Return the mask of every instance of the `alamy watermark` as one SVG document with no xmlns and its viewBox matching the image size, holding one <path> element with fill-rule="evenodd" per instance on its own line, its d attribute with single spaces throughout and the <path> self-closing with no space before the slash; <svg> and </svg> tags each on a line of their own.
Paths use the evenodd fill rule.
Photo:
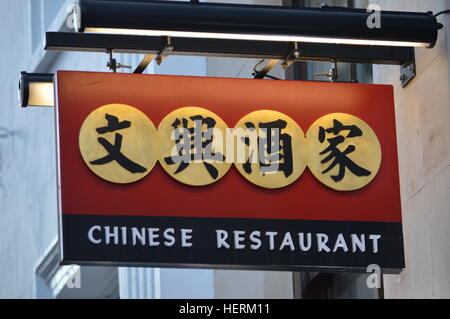
<svg viewBox="0 0 450 319">
<path fill-rule="evenodd" d="M 271 127 L 259 128 L 259 134 L 254 126 L 247 129 L 237 128 L 227 128 L 224 133 L 219 129 L 212 127 L 204 128 L 204 121 L 200 120 L 193 120 L 194 125 L 190 127 L 176 127 L 172 130 L 171 139 L 175 142 L 171 152 L 171 156 L 170 161 L 178 164 L 183 163 L 201 163 L 206 160 L 212 163 L 227 163 L 254 164 L 260 161 L 267 164 L 267 173 L 277 170 L 281 160 L 284 145 L 282 144 L 286 135 L 281 132 L 281 128 L 277 127 Z"/>
<path fill-rule="evenodd" d="M 81 10 L 78 4 L 73 3 L 68 5 L 66 11 L 68 14 L 68 16 L 66 20 L 66 26 L 68 29 L 78 31 L 81 25 Z"/>
<path fill-rule="evenodd" d="M 381 8 L 379 5 L 375 4 L 370 4 L 367 8 L 367 13 L 371 13 L 366 22 L 369 29 L 380 29 L 381 27 Z"/>
<path fill-rule="evenodd" d="M 367 267 L 366 272 L 370 274 L 366 280 L 366 284 L 369 289 L 381 289 L 382 277 L 381 267 L 376 264 L 372 264 Z"/>
<path fill-rule="evenodd" d="M 81 267 L 80 267 L 76 265 L 70 265 L 71 269 L 67 275 L 68 277 L 66 283 L 67 288 L 70 289 L 81 289 Z"/>
</svg>

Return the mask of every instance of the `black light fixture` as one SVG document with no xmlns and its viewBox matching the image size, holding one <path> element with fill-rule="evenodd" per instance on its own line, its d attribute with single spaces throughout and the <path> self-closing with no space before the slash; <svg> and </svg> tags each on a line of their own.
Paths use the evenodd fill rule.
<svg viewBox="0 0 450 319">
<path fill-rule="evenodd" d="M 367 23 L 372 13 L 365 10 L 332 7 L 314 8 L 295 8 L 271 6 L 214 4 L 208 3 L 193 4 L 180 2 L 166 2 L 135 0 L 130 1 L 110 0 L 79 0 L 80 13 L 78 31 L 88 33 L 98 33 L 179 37 L 292 42 L 376 46 L 425 47 L 432 48 L 436 43 L 438 31 L 442 27 L 431 12 L 421 13 L 380 11 L 381 28 L 370 28 Z"/>
<path fill-rule="evenodd" d="M 22 107 L 37 106 L 54 106 L 54 87 L 53 80 L 54 76 L 53 74 L 39 73 L 32 73 L 22 72 L 20 77 L 19 84 L 19 102 Z"/>
</svg>

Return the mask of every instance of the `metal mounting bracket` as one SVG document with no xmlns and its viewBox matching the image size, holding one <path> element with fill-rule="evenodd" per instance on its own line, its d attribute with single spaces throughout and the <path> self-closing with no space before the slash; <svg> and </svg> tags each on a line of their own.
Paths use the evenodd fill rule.
<svg viewBox="0 0 450 319">
<path fill-rule="evenodd" d="M 174 51 L 174 47 L 172 44 L 172 40 L 170 36 L 166 36 L 168 37 L 163 37 L 165 42 L 164 46 L 161 50 L 157 55 L 156 57 L 156 61 L 158 65 L 161 65 L 164 60 Z"/>
<path fill-rule="evenodd" d="M 275 59 L 270 59 L 262 69 L 258 71 L 257 67 L 262 64 L 265 60 L 264 59 L 257 63 L 253 69 L 254 72 L 253 75 L 255 79 L 262 79 L 265 77 L 276 79 L 276 78 L 269 76 L 268 73 L 269 72 L 278 64 L 279 60 Z M 281 65 L 284 70 L 286 70 L 294 63 L 299 59 L 301 54 L 297 42 L 294 42 L 294 47 L 287 57 L 283 60 L 282 61 Z"/>
<path fill-rule="evenodd" d="M 277 79 L 267 74 L 278 64 L 279 60 L 274 59 L 270 59 L 261 70 L 256 69 L 266 60 L 263 59 L 255 65 L 253 69 L 254 73 L 252 74 L 254 77 L 254 79 L 263 79 L 264 77 L 268 77 L 273 79 Z"/>
<path fill-rule="evenodd" d="M 113 49 L 107 49 L 107 53 L 109 56 L 109 60 L 107 63 L 107 67 L 112 71 L 115 73 L 117 72 L 117 69 L 124 68 L 131 69 L 131 66 L 120 64 L 122 63 L 116 62 L 118 61 L 114 58 L 113 57 Z"/>
<path fill-rule="evenodd" d="M 170 41 L 173 48 L 171 55 L 205 56 L 262 59 L 273 59 L 284 60 L 295 49 L 293 43 L 272 41 L 222 40 L 212 39 L 172 37 Z M 51 51 L 105 52 L 109 48 L 113 48 L 115 53 L 158 54 L 165 44 L 161 36 L 123 35 L 97 34 L 66 32 L 46 32 L 46 50 Z M 298 43 L 300 54 L 296 61 L 311 61 L 328 62 L 332 59 L 339 63 L 343 62 L 398 65 L 402 65 L 412 60 L 410 48 L 398 47 L 387 47 L 305 43 Z"/>
<path fill-rule="evenodd" d="M 152 61 L 155 57 L 157 55 L 153 54 L 147 54 L 136 68 L 133 73 L 138 74 L 143 73 L 147 67 Z"/>
<path fill-rule="evenodd" d="M 336 82 L 336 81 L 338 78 L 338 69 L 337 62 L 333 60 L 331 62 L 332 66 L 328 73 L 315 73 L 314 76 L 317 77 L 326 77 L 328 78 L 330 82 Z"/>
<path fill-rule="evenodd" d="M 404 88 L 415 78 L 416 74 L 416 70 L 415 55 L 414 50 L 415 49 L 411 48 L 411 53 L 412 59 L 409 61 L 403 64 L 400 68 L 400 79 L 402 87 Z"/>
<path fill-rule="evenodd" d="M 293 50 L 290 53 L 282 63 L 281 66 L 282 66 L 284 70 L 286 70 L 301 57 L 301 52 L 299 49 L 297 41 L 296 43 L 295 41 Z"/>
</svg>

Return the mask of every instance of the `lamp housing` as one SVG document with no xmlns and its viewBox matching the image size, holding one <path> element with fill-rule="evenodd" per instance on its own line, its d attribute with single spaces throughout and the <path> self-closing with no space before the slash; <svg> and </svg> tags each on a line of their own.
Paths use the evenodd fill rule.
<svg viewBox="0 0 450 319">
<path fill-rule="evenodd" d="M 45 73 L 33 73 L 21 72 L 19 83 L 19 102 L 21 107 L 38 106 L 54 106 L 54 75 Z"/>
<path fill-rule="evenodd" d="M 202 3 L 194 4 L 184 2 L 135 0 L 129 1 L 79 0 L 79 32 L 100 33 L 201 38 L 318 43 L 357 45 L 393 46 L 414 47 L 434 47 L 438 34 L 438 30 L 442 27 L 431 12 L 424 13 L 380 11 L 381 28 L 371 28 L 369 22 L 373 13 L 363 9 L 356 9 L 329 7 L 317 8 L 299 8 L 272 6 Z"/>
</svg>

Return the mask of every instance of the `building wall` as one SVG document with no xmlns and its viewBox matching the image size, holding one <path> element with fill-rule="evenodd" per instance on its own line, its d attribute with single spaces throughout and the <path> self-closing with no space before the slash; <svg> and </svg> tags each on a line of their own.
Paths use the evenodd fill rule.
<svg viewBox="0 0 450 319">
<path fill-rule="evenodd" d="M 1 2 L 2 17 L 0 21 L 0 40 L 3 45 L 0 53 L 3 66 L 0 75 L 0 242 L 0 297 L 7 298 L 16 297 L 33 298 L 34 270 L 35 263 L 55 236 L 57 221 L 55 217 L 56 207 L 55 150 L 53 113 L 51 109 L 37 109 L 23 110 L 19 108 L 17 99 L 18 79 L 21 70 L 34 70 L 42 55 L 32 55 L 30 7 L 28 1 L 5 0 Z"/>
<path fill-rule="evenodd" d="M 45 257 L 57 237 L 57 200 L 55 134 L 54 108 L 33 108 L 21 109 L 18 103 L 18 79 L 21 71 L 34 72 L 53 72 L 64 69 L 69 70 L 106 71 L 106 54 L 82 53 L 57 53 L 47 52 L 43 49 L 46 30 L 56 31 L 64 28 L 67 15 L 66 7 L 74 1 L 32 0 L 2 0 L 0 9 L 5 13 L 0 20 L 0 40 L 4 45 L 0 53 L 0 57 L 3 62 L 0 74 L 0 281 L 0 298 L 32 298 L 43 295 L 41 281 L 36 275 L 38 265 Z M 137 65 L 139 56 L 121 56 L 121 63 Z M 86 279 L 91 272 L 85 272 Z"/>
<path fill-rule="evenodd" d="M 440 31 L 438 43 L 434 49 L 416 49 L 417 77 L 405 88 L 401 88 L 399 78 L 399 68 L 394 66 L 374 66 L 374 83 L 393 84 L 395 91 L 397 129 L 405 244 L 406 270 L 398 276 L 384 276 L 385 298 L 450 298 L 450 245 L 448 228 L 450 224 L 450 113 L 449 88 L 449 41 L 450 15 L 445 15 L 437 19 L 446 26 Z M 439 11 L 450 8 L 450 0 L 382 0 L 377 2 L 383 10 L 422 11 Z"/>
<path fill-rule="evenodd" d="M 54 108 L 19 108 L 17 96 L 20 71 L 53 73 L 57 70 L 77 70 L 109 72 L 106 67 L 107 55 L 103 53 L 88 53 L 66 52 L 58 53 L 44 52 L 44 31 L 65 31 L 66 7 L 74 1 L 36 0 L 1 0 L 1 10 L 6 13 L 0 21 L 0 41 L 5 45 L 0 53 L 2 68 L 0 75 L 0 281 L 0 298 L 33 298 L 39 296 L 51 297 L 51 293 L 36 273 L 37 267 L 51 249 L 57 237 L 57 202 L 55 136 Z M 248 277 L 246 272 L 218 272 L 211 270 L 149 269 L 120 268 L 116 279 L 120 284 L 120 295 L 124 298 L 204 298 L 245 296 L 251 298 L 265 297 L 282 298 L 290 295 L 292 288 L 291 277 L 285 274 L 286 284 L 276 275 L 259 273 Z M 207 76 L 208 67 L 206 58 L 180 57 L 170 57 L 160 66 L 150 65 L 147 73 L 190 75 Z M 95 297 L 94 292 L 72 291 L 64 288 L 60 294 L 61 298 L 80 297 Z M 118 62 L 136 67 L 142 57 L 137 55 L 117 55 Z M 91 282 L 96 278 L 107 278 L 89 270 L 81 268 L 81 282 L 83 286 L 83 272 Z M 227 69 L 220 64 L 228 62 L 222 61 L 216 64 L 217 69 Z M 229 285 L 234 275 L 236 284 Z M 216 73 L 225 77 L 229 74 Z M 118 70 L 123 73 L 130 70 Z"/>
</svg>

